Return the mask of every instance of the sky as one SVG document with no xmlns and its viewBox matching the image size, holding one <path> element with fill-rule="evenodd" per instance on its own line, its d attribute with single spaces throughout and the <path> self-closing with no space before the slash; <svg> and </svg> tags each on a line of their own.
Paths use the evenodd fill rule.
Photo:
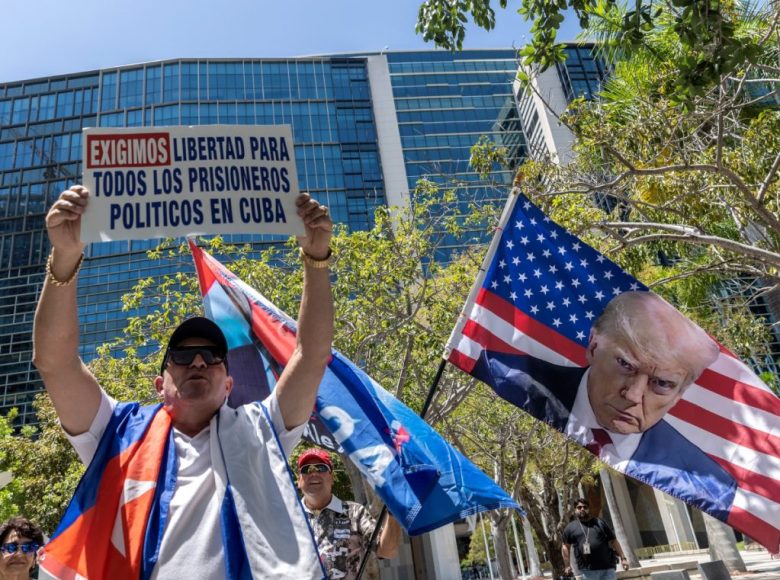
<svg viewBox="0 0 780 580">
<path fill-rule="evenodd" d="M 222 0 L 218 2 L 204 0 L 3 0 L 3 33 L 0 37 L 0 83 L 172 58 L 221 57 L 289 57 L 333 53 L 433 49 L 433 43 L 426 43 L 414 32 L 420 0 Z M 467 33 L 464 48 L 490 48 L 521 47 L 528 41 L 530 25 L 516 11 L 521 2 L 514 0 L 507 9 L 500 9 L 496 0 L 497 26 L 491 33 L 472 26 Z M 574 40 L 577 30 L 568 18 L 559 34 L 560 41 Z"/>
</svg>

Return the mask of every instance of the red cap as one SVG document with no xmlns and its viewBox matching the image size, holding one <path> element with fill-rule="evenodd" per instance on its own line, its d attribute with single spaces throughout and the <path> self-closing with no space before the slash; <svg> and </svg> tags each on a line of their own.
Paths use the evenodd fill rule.
<svg viewBox="0 0 780 580">
<path fill-rule="evenodd" d="M 299 457 L 298 462 L 298 468 L 307 463 L 323 463 L 329 466 L 332 471 L 333 467 L 329 453 L 321 449 L 315 448 L 310 448 L 302 453 Z"/>
</svg>

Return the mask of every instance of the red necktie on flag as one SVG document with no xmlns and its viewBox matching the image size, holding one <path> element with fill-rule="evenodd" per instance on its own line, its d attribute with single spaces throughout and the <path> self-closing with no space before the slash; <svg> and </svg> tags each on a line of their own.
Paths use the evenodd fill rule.
<svg viewBox="0 0 780 580">
<path fill-rule="evenodd" d="M 596 456 L 599 457 L 603 447 L 613 443 L 607 431 L 600 428 L 591 429 L 593 437 L 593 441 L 585 446 L 586 449 Z"/>
</svg>

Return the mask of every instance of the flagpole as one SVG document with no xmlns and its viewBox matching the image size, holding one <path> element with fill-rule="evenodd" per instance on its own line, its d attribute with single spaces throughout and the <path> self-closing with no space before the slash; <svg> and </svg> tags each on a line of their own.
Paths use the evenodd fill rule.
<svg viewBox="0 0 780 580">
<path fill-rule="evenodd" d="M 386 505 L 384 505 L 377 519 L 375 527 L 361 561 L 356 580 L 360 580 L 368 561 L 369 556 L 376 546 L 377 538 L 385 522 L 388 510 Z M 422 409 L 418 415 L 424 419 L 431 404 L 437 387 L 443 374 L 447 363 L 447 359 L 442 359 L 438 368 L 436 374 L 430 387 Z"/>
<path fill-rule="evenodd" d="M 444 358 L 448 359 L 453 346 L 453 341 L 454 337 L 459 336 L 468 318 L 468 313 L 473 305 L 486 275 L 487 269 L 494 255 L 512 210 L 520 192 L 519 188 L 513 187 L 502 213 L 494 235 L 480 267 L 477 276 L 464 305 L 460 312 L 455 325 L 445 346 Z"/>
</svg>

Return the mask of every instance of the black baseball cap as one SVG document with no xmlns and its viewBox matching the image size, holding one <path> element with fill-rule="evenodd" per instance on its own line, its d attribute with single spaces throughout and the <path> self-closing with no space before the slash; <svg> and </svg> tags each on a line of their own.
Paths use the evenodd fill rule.
<svg viewBox="0 0 780 580">
<path fill-rule="evenodd" d="M 190 317 L 182 322 L 174 331 L 169 339 L 161 364 L 160 375 L 162 375 L 165 368 L 170 350 L 188 338 L 196 337 L 205 339 L 211 342 L 221 350 L 223 357 L 227 356 L 228 348 L 227 341 L 223 333 L 217 324 L 208 318 L 202 317 Z M 227 359 L 225 359 L 225 365 L 227 369 Z"/>
</svg>

